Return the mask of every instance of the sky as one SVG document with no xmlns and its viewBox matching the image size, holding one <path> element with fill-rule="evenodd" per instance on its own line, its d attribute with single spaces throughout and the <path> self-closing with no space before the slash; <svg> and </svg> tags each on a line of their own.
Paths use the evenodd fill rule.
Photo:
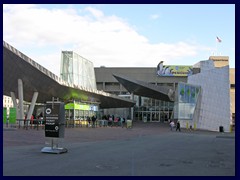
<svg viewBox="0 0 240 180">
<path fill-rule="evenodd" d="M 93 62 L 95 67 L 105 66 L 106 67 L 156 67 L 160 61 L 164 61 L 164 65 L 192 65 L 202 60 L 206 60 L 212 55 L 216 55 L 229 56 L 229 62 L 230 68 L 235 68 L 235 4 L 131 4 L 63 4 L 20 4 L 12 5 L 3 4 L 3 40 L 8 43 L 52 72 L 59 76 L 60 74 L 61 51 L 74 51 L 83 57 Z M 217 42 L 216 37 L 218 37 L 223 41 Z"/>
</svg>

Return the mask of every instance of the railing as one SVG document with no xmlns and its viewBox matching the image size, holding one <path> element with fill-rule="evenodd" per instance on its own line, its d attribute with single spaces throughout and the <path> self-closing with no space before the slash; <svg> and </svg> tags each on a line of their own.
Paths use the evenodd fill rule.
<svg viewBox="0 0 240 180">
<path fill-rule="evenodd" d="M 126 123 L 117 122 L 105 120 L 96 120 L 94 124 L 93 121 L 88 122 L 87 120 L 66 120 L 64 125 L 65 125 L 66 128 L 71 128 L 84 127 L 88 128 L 89 127 L 106 127 L 111 126 L 109 127 L 116 126 L 121 127 L 125 126 Z M 16 119 L 16 123 L 14 124 L 12 124 L 6 123 L 6 127 L 10 127 L 8 126 L 10 125 L 19 129 L 22 128 L 27 130 L 30 129 L 34 129 L 38 130 L 41 129 L 45 129 L 45 123 L 44 119 L 32 119 L 34 120 L 28 119 Z"/>
<path fill-rule="evenodd" d="M 28 130 L 28 128 L 32 129 L 36 129 L 39 130 L 39 127 L 42 127 L 43 130 L 45 127 L 45 121 L 42 119 L 25 119 L 27 120 L 23 119 L 17 119 L 18 128 L 20 129 L 22 127 L 27 130 Z"/>
</svg>

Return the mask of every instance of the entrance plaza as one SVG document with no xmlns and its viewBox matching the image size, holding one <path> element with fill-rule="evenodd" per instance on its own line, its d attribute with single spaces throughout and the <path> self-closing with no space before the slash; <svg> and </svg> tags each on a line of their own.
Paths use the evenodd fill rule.
<svg viewBox="0 0 240 180">
<path fill-rule="evenodd" d="M 46 138 L 42 128 L 37 129 L 31 128 L 27 130 L 22 128 L 3 128 L 3 176 L 235 176 L 235 133 L 225 133 L 196 130 L 181 129 L 181 132 L 171 131 L 167 123 L 154 123 L 133 122 L 133 127 L 128 129 L 125 127 L 98 127 L 94 128 L 90 127 L 65 128 L 65 137 L 59 140 L 59 147 L 63 147 L 68 149 L 68 153 L 58 154 L 41 153 L 42 148 L 51 145 L 47 144 L 51 140 Z"/>
</svg>

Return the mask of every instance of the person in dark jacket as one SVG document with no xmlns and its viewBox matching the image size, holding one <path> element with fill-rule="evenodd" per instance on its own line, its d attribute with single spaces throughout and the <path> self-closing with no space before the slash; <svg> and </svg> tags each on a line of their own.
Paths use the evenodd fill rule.
<svg viewBox="0 0 240 180">
<path fill-rule="evenodd" d="M 95 127 L 96 118 L 93 114 L 92 119 L 92 128 L 96 128 Z"/>
<path fill-rule="evenodd" d="M 180 127 L 180 121 L 177 121 L 176 128 L 176 132 L 178 129 L 180 133 L 181 130 Z"/>
</svg>

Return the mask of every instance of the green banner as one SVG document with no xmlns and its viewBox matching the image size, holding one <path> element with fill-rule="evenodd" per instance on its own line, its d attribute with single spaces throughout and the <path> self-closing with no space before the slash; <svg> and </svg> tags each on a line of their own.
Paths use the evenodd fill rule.
<svg viewBox="0 0 240 180">
<path fill-rule="evenodd" d="M 7 108 L 3 108 L 3 123 L 6 124 L 7 122 Z"/>
<path fill-rule="evenodd" d="M 69 109 L 84 110 L 90 110 L 90 105 L 84 104 L 70 103 L 66 104 L 65 107 L 66 110 Z"/>
<path fill-rule="evenodd" d="M 16 108 L 10 108 L 9 119 L 9 124 L 16 124 Z"/>
<path fill-rule="evenodd" d="M 74 109 L 74 103 L 69 103 L 65 105 L 65 109 Z"/>
</svg>

